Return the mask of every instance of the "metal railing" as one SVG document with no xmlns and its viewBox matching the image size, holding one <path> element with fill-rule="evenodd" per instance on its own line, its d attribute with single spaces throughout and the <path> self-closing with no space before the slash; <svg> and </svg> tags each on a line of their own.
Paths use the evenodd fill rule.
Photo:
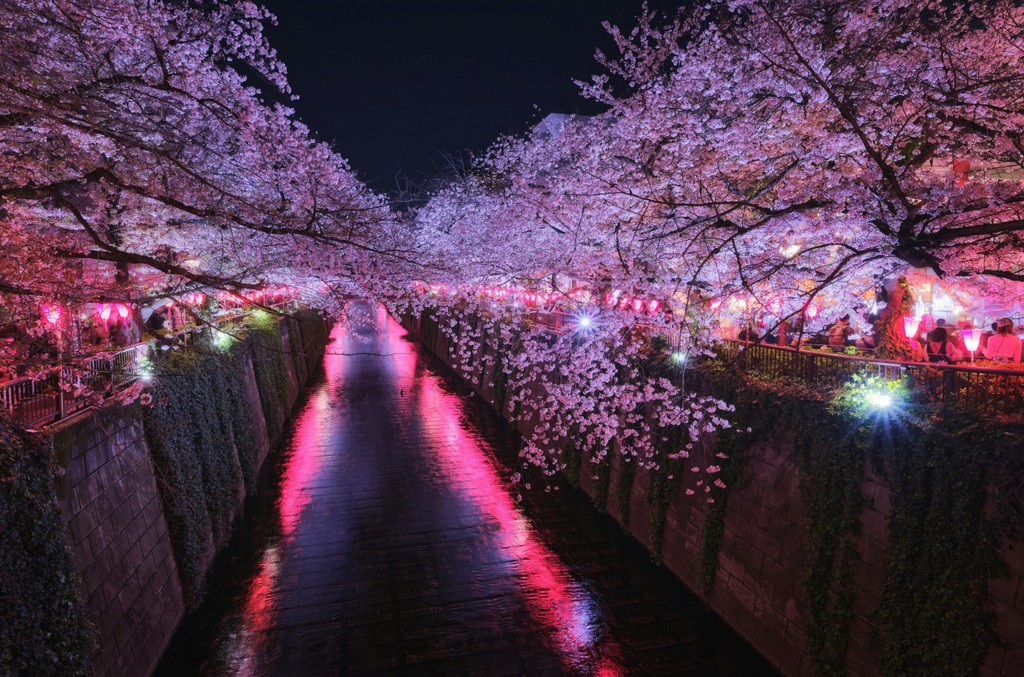
<svg viewBox="0 0 1024 677">
<path fill-rule="evenodd" d="M 719 344 L 718 354 L 728 359 L 734 359 L 741 370 L 758 373 L 769 378 L 794 378 L 816 388 L 835 389 L 850 381 L 854 374 L 867 374 L 891 381 L 906 378 L 914 389 L 920 391 L 929 402 L 955 403 L 977 412 L 995 415 L 1024 416 L 1024 369 L 976 367 L 965 364 L 948 365 L 906 361 L 877 359 L 867 355 L 850 355 L 821 350 L 805 349 L 723 339 Z M 538 310 L 527 314 L 526 319 L 529 324 L 557 333 L 573 330 L 579 318 L 562 312 L 548 312 Z"/>
<path fill-rule="evenodd" d="M 109 357 L 91 357 L 82 369 L 60 367 L 38 377 L 24 377 L 0 383 L 0 405 L 18 422 L 27 427 L 43 425 L 59 420 L 110 396 L 140 376 L 143 362 L 149 347 L 148 343 L 139 343 L 117 351 Z"/>
<path fill-rule="evenodd" d="M 811 386 L 830 389 L 839 387 L 855 374 L 866 373 L 890 380 L 905 378 L 931 402 L 956 403 L 976 411 L 993 414 L 1024 413 L 1024 370 L 992 368 L 863 358 L 829 352 L 733 341 L 721 341 L 718 354 L 735 360 L 741 370 L 758 373 L 770 378 L 781 377 L 795 378 Z"/>
<path fill-rule="evenodd" d="M 19 423 L 27 427 L 35 427 L 52 423 L 111 396 L 141 376 L 145 358 L 158 341 L 152 340 L 135 344 L 116 351 L 109 357 L 96 356 L 88 359 L 82 369 L 62 367 L 38 377 L 23 377 L 0 383 L 0 405 Z M 251 312 L 251 307 L 224 314 L 206 324 L 185 328 L 169 334 L 160 340 L 176 341 L 188 346 L 214 325 L 223 325 L 242 319 Z M 264 306 L 279 312 L 286 310 L 294 303 L 289 300 L 279 300 Z"/>
</svg>

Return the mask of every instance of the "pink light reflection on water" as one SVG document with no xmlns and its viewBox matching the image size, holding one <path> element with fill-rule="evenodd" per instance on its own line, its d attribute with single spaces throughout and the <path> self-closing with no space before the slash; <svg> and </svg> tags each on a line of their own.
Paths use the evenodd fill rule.
<svg viewBox="0 0 1024 677">
<path fill-rule="evenodd" d="M 337 325 L 332 333 L 333 343 L 328 345 L 324 368 L 324 380 L 312 394 L 296 421 L 281 478 L 277 509 L 280 521 L 280 537 L 265 549 L 257 567 L 257 572 L 248 586 L 241 614 L 241 628 L 233 637 L 226 651 L 226 660 L 234 675 L 250 675 L 256 670 L 256 662 L 264 648 L 268 632 L 274 625 L 278 611 L 275 594 L 281 571 L 280 566 L 281 550 L 293 539 L 303 511 L 312 500 L 312 488 L 326 458 L 321 448 L 330 434 L 331 396 L 342 377 L 345 356 L 331 347 L 342 342 L 344 331 L 341 325 Z"/>
<path fill-rule="evenodd" d="M 504 472 L 478 440 L 464 428 L 460 399 L 443 389 L 439 377 L 426 371 L 416 380 L 417 353 L 409 346 L 393 355 L 397 380 L 403 389 L 415 392 L 418 409 L 414 412 L 424 429 L 440 431 L 431 447 L 437 450 L 439 467 L 451 487 L 457 490 L 487 522 L 498 527 L 491 536 L 496 539 L 499 551 L 509 556 L 529 612 L 536 622 L 550 631 L 560 658 L 567 669 L 607 677 L 621 676 L 626 672 L 616 659 L 619 649 L 612 639 L 600 637 L 596 605 L 584 589 L 574 581 L 568 569 L 537 535 L 529 521 L 520 511 L 511 494 L 516 488 L 502 479 Z M 388 334 L 405 332 L 395 321 L 389 319 Z"/>
</svg>

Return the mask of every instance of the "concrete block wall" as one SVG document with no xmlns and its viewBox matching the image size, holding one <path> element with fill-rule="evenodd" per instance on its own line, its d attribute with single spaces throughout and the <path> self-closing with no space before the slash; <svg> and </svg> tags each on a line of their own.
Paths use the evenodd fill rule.
<svg viewBox="0 0 1024 677">
<path fill-rule="evenodd" d="M 143 432 L 142 417 L 138 407 L 111 406 L 94 412 L 88 411 L 64 423 L 54 431 L 54 448 L 58 464 L 65 471 L 58 483 L 58 492 L 75 563 L 81 575 L 88 612 L 98 632 L 98 650 L 92 662 L 96 676 L 147 675 L 152 672 L 184 613 L 182 593 L 152 462 Z"/>
<path fill-rule="evenodd" d="M 296 367 L 294 352 L 302 352 L 300 347 L 297 351 L 293 350 L 293 341 L 290 329 L 291 322 L 286 318 L 282 318 L 279 324 L 284 362 L 287 380 L 287 399 L 289 407 L 294 406 L 304 382 L 300 384 L 299 373 Z M 295 340 L 300 340 L 296 334 Z"/>
<path fill-rule="evenodd" d="M 782 436 L 758 444 L 746 454 L 745 482 L 730 489 L 725 513 L 724 534 L 714 588 L 706 601 L 713 610 L 789 677 L 806 677 L 813 674 L 806 650 L 806 609 L 800 586 L 807 559 L 806 520 L 799 492 L 799 477 L 793 440 Z M 873 615 L 880 601 L 888 543 L 889 489 L 868 464 L 861 489 L 866 505 L 860 517 L 863 529 L 857 544 L 861 556 L 855 575 L 856 599 L 847 655 L 847 675 L 865 677 L 881 674 L 872 644 Z M 1009 578 L 990 581 L 990 605 L 997 615 L 997 632 L 1004 644 L 993 647 L 979 674 L 986 676 L 1024 676 L 1024 544 L 1016 543 L 1004 548 L 1002 556 L 1009 569 Z M 668 507 L 661 561 L 695 592 L 699 591 L 700 550 L 707 505 L 699 494 L 691 497 L 678 490 Z M 646 498 L 650 484 L 650 473 L 637 469 L 630 489 L 628 522 L 623 528 L 650 550 L 650 509 Z M 449 340 L 416 317 L 405 317 L 402 324 L 417 336 L 427 336 L 426 347 L 452 367 Z M 622 524 L 618 492 L 623 489 L 621 459 L 613 453 L 606 511 Z M 470 378 L 466 382 L 505 416 L 489 385 L 490 378 Z M 596 494 L 593 468 L 587 462 L 581 463 L 580 488 L 592 497 Z M 477 355 L 474 362 L 480 370 L 483 363 Z"/>
<path fill-rule="evenodd" d="M 153 672 L 186 610 L 150 451 L 145 439 L 141 409 L 136 405 L 125 407 L 113 402 L 97 409 L 86 410 L 50 428 L 58 471 L 54 484 L 65 524 L 65 535 L 81 578 L 88 614 L 97 631 L 97 650 L 92 660 L 96 677 L 145 677 Z M 254 414 L 261 466 L 278 440 L 269 439 L 250 351 L 243 361 L 245 398 Z M 302 342 L 298 330 L 290 337 L 287 318 L 282 319 L 282 346 L 288 379 L 288 407 L 294 407 L 310 374 L 308 369 L 297 370 L 292 352 L 292 341 Z M 317 363 L 322 356 L 322 345 L 302 345 L 299 353 L 315 353 Z"/>
<path fill-rule="evenodd" d="M 254 412 L 253 421 L 256 428 L 255 435 L 258 445 L 257 466 L 262 467 L 268 455 L 272 445 L 269 436 L 267 424 L 263 414 L 260 396 L 252 360 L 252 351 L 245 351 L 242 366 L 243 370 L 244 396 L 250 410 Z"/>
</svg>

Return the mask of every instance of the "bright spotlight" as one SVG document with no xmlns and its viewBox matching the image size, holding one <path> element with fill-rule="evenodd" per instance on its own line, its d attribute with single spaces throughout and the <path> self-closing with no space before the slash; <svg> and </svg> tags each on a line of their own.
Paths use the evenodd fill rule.
<svg viewBox="0 0 1024 677">
<path fill-rule="evenodd" d="M 593 315 L 587 312 L 581 312 L 575 317 L 576 325 L 576 330 L 588 331 L 594 328 L 595 322 Z"/>
<path fill-rule="evenodd" d="M 866 398 L 869 404 L 877 408 L 888 408 L 892 403 L 892 396 L 886 393 L 876 392 L 872 392 L 867 394 Z"/>
<path fill-rule="evenodd" d="M 227 352 L 232 346 L 235 340 L 232 336 L 224 332 L 219 331 L 215 334 L 214 341 L 216 348 L 223 352 Z"/>
<path fill-rule="evenodd" d="M 671 356 L 671 360 L 675 363 L 681 365 L 685 363 L 687 358 L 687 351 L 674 351 Z"/>
</svg>

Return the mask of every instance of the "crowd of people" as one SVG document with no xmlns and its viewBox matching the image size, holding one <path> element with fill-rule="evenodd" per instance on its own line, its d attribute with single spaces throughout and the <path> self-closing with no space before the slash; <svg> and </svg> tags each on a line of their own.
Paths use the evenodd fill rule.
<svg viewBox="0 0 1024 677">
<path fill-rule="evenodd" d="M 158 299 L 147 304 L 87 304 L 72 314 L 48 325 L 44 332 L 32 332 L 30 323 L 13 319 L 0 325 L 0 381 L 12 380 L 28 374 L 40 366 L 52 365 L 70 357 L 117 351 L 148 340 L 171 341 L 174 335 L 186 331 L 202 322 L 201 315 L 213 312 L 211 307 L 194 307 L 184 308 L 170 299 Z"/>
<path fill-rule="evenodd" d="M 991 324 L 990 328 L 981 332 L 976 353 L 996 363 L 1021 363 L 1022 353 L 1022 341 L 1015 331 L 1012 319 L 1004 317 Z M 920 343 L 919 358 L 930 363 L 940 363 L 951 364 L 963 361 L 968 358 L 969 351 L 966 347 L 960 330 L 946 327 L 944 321 L 938 320 L 935 327 L 928 332 Z"/>
<path fill-rule="evenodd" d="M 1022 362 L 1022 340 L 1011 318 L 1005 317 L 993 322 L 985 330 L 978 330 L 968 322 L 953 327 L 940 317 L 930 328 L 926 325 L 912 343 L 914 360 L 938 364 L 951 364 L 982 359 L 999 364 L 1018 364 Z M 745 326 L 735 335 L 737 340 L 795 347 L 798 343 L 802 347 L 821 348 L 826 347 L 837 352 L 872 352 L 877 346 L 873 318 L 867 318 L 855 328 L 851 322 L 851 314 L 846 314 L 820 332 L 803 334 L 798 323 L 783 323 L 762 337 L 751 323 Z M 979 332 L 977 349 L 972 353 L 965 344 L 963 334 L 965 330 Z"/>
</svg>

